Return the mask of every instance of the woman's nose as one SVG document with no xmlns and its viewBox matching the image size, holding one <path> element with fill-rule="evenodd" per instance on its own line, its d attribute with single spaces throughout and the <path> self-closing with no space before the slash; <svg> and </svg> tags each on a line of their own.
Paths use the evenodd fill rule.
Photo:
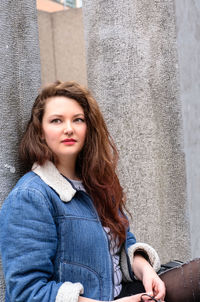
<svg viewBox="0 0 200 302">
<path fill-rule="evenodd" d="M 73 128 L 71 124 L 71 122 L 68 122 L 65 124 L 64 133 L 69 135 L 73 134 Z"/>
</svg>

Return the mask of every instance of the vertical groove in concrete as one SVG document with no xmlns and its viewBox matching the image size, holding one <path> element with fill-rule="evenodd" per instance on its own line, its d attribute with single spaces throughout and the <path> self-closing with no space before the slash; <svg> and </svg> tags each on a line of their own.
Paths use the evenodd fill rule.
<svg viewBox="0 0 200 302">
<path fill-rule="evenodd" d="M 0 80 L 1 84 L 0 93 L 0 108 L 1 116 L 0 120 L 1 138 L 0 161 L 0 181 L 1 185 L 0 200 L 1 204 L 9 192 L 16 182 L 20 175 L 20 167 L 18 157 L 18 144 L 28 116 L 29 116 L 31 107 L 33 100 L 37 94 L 40 83 L 40 66 L 37 21 L 36 6 L 35 1 L 29 0 L 18 0 L 14 1 L 0 1 L 0 34 L 1 38 L 0 51 Z M 0 301 L 4 302 L 4 283 L 1 269 L 0 286 Z"/>
<path fill-rule="evenodd" d="M 116 142 L 120 153 L 119 175 L 127 193 L 128 204 L 133 216 L 132 229 L 137 236 L 138 240 L 150 243 L 157 249 L 163 262 L 175 258 L 184 260 L 190 256 L 190 239 L 188 209 L 186 198 L 185 169 L 185 161 L 184 157 L 181 108 L 179 98 L 179 85 L 176 42 L 174 1 L 163 1 L 159 0 L 148 2 L 143 0 L 93 1 L 85 0 L 83 5 L 88 72 L 88 86 L 93 92 L 99 102 L 109 126 L 110 131 Z"/>
</svg>

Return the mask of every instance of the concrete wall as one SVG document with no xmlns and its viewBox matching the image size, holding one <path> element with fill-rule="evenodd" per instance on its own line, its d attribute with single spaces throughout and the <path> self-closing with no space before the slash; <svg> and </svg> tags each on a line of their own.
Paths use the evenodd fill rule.
<svg viewBox="0 0 200 302">
<path fill-rule="evenodd" d="M 1 85 L 0 90 L 0 111 L 1 115 L 0 122 L 0 147 L 0 185 L 1 189 L 0 194 L 0 206 L 3 201 L 18 179 L 21 173 L 21 169 L 18 157 L 18 143 L 31 109 L 33 101 L 37 94 L 40 83 L 40 66 L 39 49 L 37 25 L 36 5 L 34 0 L 17 0 L 15 1 L 0 1 L 0 34 L 1 38 L 0 49 L 0 81 Z M 4 302 L 4 285 L 2 269 L 0 269 L 0 301 Z"/>
<path fill-rule="evenodd" d="M 56 80 L 68 81 L 66 80 L 74 80 L 84 85 L 87 85 L 85 49 L 82 14 L 82 9 L 70 9 L 68 10 L 52 13 L 38 11 L 39 38 L 40 42 L 41 72 L 43 85 Z"/>
<path fill-rule="evenodd" d="M 177 41 L 177 43 L 180 78 L 180 95 L 182 103 L 182 108 L 184 124 L 184 140 L 185 142 L 184 147 L 186 158 L 187 184 L 187 192 L 190 215 L 191 239 L 192 257 L 200 257 L 200 117 L 200 39 L 200 3 L 198 0 L 190 1 L 185 0 L 181 1 L 175 0 L 176 8 Z"/>
<path fill-rule="evenodd" d="M 120 153 L 119 175 L 127 193 L 128 204 L 133 216 L 132 229 L 140 241 L 148 242 L 157 249 L 163 262 L 174 258 L 183 260 L 191 257 L 189 216 L 188 212 L 189 208 L 187 200 L 182 117 L 179 87 L 179 79 L 176 32 L 176 21 L 174 0 L 167 1 L 123 0 L 116 1 L 84 0 L 83 5 L 87 55 L 88 84 L 99 102 L 106 118 L 110 131 L 116 142 Z"/>
</svg>

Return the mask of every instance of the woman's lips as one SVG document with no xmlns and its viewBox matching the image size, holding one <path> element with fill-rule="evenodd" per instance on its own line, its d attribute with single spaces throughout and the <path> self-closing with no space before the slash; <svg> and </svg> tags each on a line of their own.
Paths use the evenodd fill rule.
<svg viewBox="0 0 200 302">
<path fill-rule="evenodd" d="M 62 141 L 63 144 L 68 145 L 72 145 L 76 143 L 76 140 L 72 139 L 66 139 Z"/>
</svg>

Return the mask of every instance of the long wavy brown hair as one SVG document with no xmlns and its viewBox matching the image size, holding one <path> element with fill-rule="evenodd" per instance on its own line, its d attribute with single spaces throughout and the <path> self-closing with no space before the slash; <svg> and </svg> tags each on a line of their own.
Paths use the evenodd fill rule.
<svg viewBox="0 0 200 302">
<path fill-rule="evenodd" d="M 82 179 L 84 187 L 91 197 L 97 210 L 99 216 L 103 225 L 109 227 L 113 234 L 119 238 L 119 244 L 123 243 L 125 239 L 125 232 L 128 222 L 124 213 L 125 203 L 125 196 L 116 173 L 116 169 L 118 158 L 118 153 L 115 145 L 109 133 L 101 112 L 96 101 L 87 89 L 74 82 L 60 82 L 59 81 L 44 88 L 37 97 L 33 106 L 30 119 L 20 145 L 20 156 L 26 166 L 29 170 L 35 161 L 42 166 L 48 159 L 56 164 L 56 158 L 45 142 L 42 135 L 42 121 L 45 109 L 46 100 L 52 97 L 59 96 L 64 96 L 77 101 L 84 111 L 87 127 L 87 132 L 84 146 L 77 158 L 76 165 L 76 173 Z"/>
</svg>

